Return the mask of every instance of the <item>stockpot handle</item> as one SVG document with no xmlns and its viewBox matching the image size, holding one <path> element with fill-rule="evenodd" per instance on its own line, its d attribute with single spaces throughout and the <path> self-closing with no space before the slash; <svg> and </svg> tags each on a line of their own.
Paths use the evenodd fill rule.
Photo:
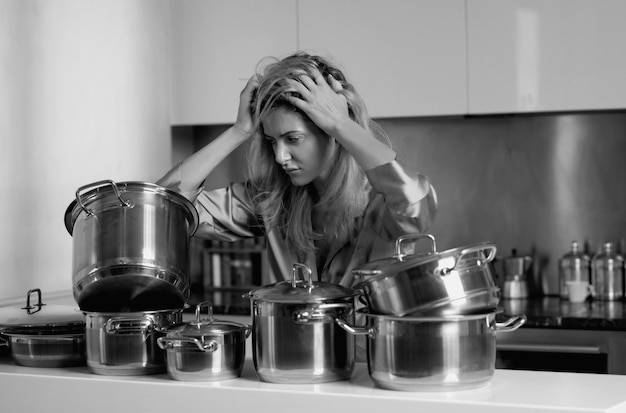
<svg viewBox="0 0 626 413">
<path fill-rule="evenodd" d="M 344 320 L 338 318 L 334 320 L 340 327 L 350 334 L 358 336 L 367 336 L 373 339 L 376 335 L 376 331 L 373 327 L 361 326 L 355 326 L 350 324 Z"/>
<path fill-rule="evenodd" d="M 473 253 L 488 250 L 489 252 L 487 256 L 484 260 L 480 262 L 480 266 L 481 265 L 491 262 L 495 258 L 497 250 L 496 246 L 492 244 L 482 244 L 463 249 L 453 257 L 449 257 L 454 260 L 454 264 L 449 267 L 438 268 L 437 271 L 438 274 L 444 276 L 452 272 L 456 267 L 459 262 L 463 256 Z"/>
<path fill-rule="evenodd" d="M 527 319 L 526 315 L 515 315 L 510 318 L 504 322 L 500 323 L 496 323 L 496 333 L 505 332 L 511 332 L 516 330 L 526 323 Z"/>
<path fill-rule="evenodd" d="M 157 339 L 157 343 L 161 349 L 165 350 L 170 349 L 174 349 L 179 345 L 183 343 L 187 343 L 195 345 L 201 351 L 209 353 L 209 352 L 213 352 L 218 351 L 219 345 L 216 341 L 212 340 L 205 342 L 200 341 L 196 338 L 190 337 L 161 337 Z"/>
<path fill-rule="evenodd" d="M 332 319 L 336 320 L 347 315 L 353 310 L 353 305 L 346 303 L 330 303 L 326 304 L 319 304 L 314 308 L 310 309 L 298 310 L 293 313 L 293 318 L 296 323 L 306 323 L 328 319 Z M 338 314 L 340 310 L 345 310 L 345 312 Z"/>
<path fill-rule="evenodd" d="M 78 204 L 89 216 L 95 215 L 94 212 L 86 207 L 81 197 L 81 193 L 89 189 L 95 189 L 107 185 L 111 185 L 116 195 L 120 201 L 122 206 L 128 207 L 132 207 L 132 203 L 129 201 L 122 198 L 121 194 L 117 185 L 114 181 L 110 180 L 103 180 L 99 181 L 85 185 L 77 189 L 75 196 Z"/>
<path fill-rule="evenodd" d="M 294 263 L 292 270 L 292 288 L 296 288 L 298 284 L 297 274 L 299 269 L 300 269 L 306 272 L 308 276 L 308 282 L 305 278 L 304 283 L 304 287 L 309 289 L 313 288 L 312 271 L 310 267 L 304 264 L 298 263 Z"/>
<path fill-rule="evenodd" d="M 401 236 L 396 239 L 396 253 L 394 257 L 401 261 L 409 254 L 402 254 L 402 243 L 406 241 L 417 241 L 421 239 L 430 239 L 432 248 L 431 254 L 436 252 L 436 244 L 435 237 L 430 234 L 407 234 Z"/>
<path fill-rule="evenodd" d="M 154 330 L 155 323 L 153 318 L 149 316 L 141 317 L 127 317 L 119 316 L 117 317 L 113 317 L 107 320 L 104 329 L 105 333 L 110 334 L 135 334 L 140 333 L 144 334 Z"/>
</svg>

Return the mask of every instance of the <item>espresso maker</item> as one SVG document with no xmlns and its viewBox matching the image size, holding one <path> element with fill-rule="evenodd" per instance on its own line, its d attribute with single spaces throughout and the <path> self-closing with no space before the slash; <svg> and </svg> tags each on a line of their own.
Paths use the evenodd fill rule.
<svg viewBox="0 0 626 413">
<path fill-rule="evenodd" d="M 528 285 L 528 278 L 532 265 L 533 259 L 529 256 L 518 256 L 516 249 L 512 249 L 511 256 L 506 257 L 501 259 L 501 267 L 502 275 L 504 280 L 502 290 L 502 294 L 503 298 L 514 299 L 518 299 L 527 298 L 529 290 Z"/>
</svg>

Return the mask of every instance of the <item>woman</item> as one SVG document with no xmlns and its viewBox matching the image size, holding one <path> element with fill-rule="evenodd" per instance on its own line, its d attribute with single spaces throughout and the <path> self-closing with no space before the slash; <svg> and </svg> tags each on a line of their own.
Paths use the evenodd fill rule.
<svg viewBox="0 0 626 413">
<path fill-rule="evenodd" d="M 269 283 L 291 278 L 293 264 L 298 262 L 309 266 L 317 280 L 352 286 L 352 268 L 365 262 L 393 255 L 396 238 L 402 234 L 423 232 L 429 227 L 437 209 L 436 193 L 425 176 L 409 172 L 397 162 L 395 153 L 387 143 L 385 135 L 368 116 L 365 104 L 340 70 L 322 57 L 298 53 L 269 64 L 263 72 L 252 77 L 241 93 L 237 121 L 220 136 L 167 173 L 158 183 L 179 192 L 194 202 L 200 214 L 200 223 L 196 236 L 225 241 L 234 241 L 249 237 L 266 236 L 270 266 Z M 248 156 L 248 181 L 208 192 L 201 187 L 204 180 L 224 157 L 251 138 Z"/>
</svg>

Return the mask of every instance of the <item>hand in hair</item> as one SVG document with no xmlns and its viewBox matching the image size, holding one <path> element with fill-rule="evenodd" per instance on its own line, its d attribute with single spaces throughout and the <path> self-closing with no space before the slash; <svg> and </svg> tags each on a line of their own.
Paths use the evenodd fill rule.
<svg viewBox="0 0 626 413">
<path fill-rule="evenodd" d="M 343 89 L 339 81 L 338 81 L 329 74 L 326 79 L 316 68 L 312 73 L 313 77 L 304 74 L 299 77 L 299 81 L 293 80 L 289 81 L 290 85 L 299 96 L 288 96 L 288 101 L 302 111 L 321 129 L 333 137 L 339 125 L 346 121 L 351 121 L 349 115 L 347 99 L 342 93 Z"/>
<path fill-rule="evenodd" d="M 240 93 L 240 99 L 237 117 L 234 125 L 233 126 L 243 134 L 249 137 L 253 134 L 253 125 L 250 102 L 251 102 L 254 92 L 258 86 L 259 82 L 257 76 L 253 75 L 247 82 L 246 86 L 244 88 Z"/>
</svg>

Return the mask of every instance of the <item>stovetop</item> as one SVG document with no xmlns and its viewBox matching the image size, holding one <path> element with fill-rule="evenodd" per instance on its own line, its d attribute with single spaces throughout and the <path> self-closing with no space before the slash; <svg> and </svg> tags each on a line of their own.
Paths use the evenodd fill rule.
<svg viewBox="0 0 626 413">
<path fill-rule="evenodd" d="M 517 299 L 504 299 L 499 303 L 503 310 L 503 316 L 526 314 L 527 321 L 524 327 L 553 328 L 616 331 L 626 331 L 626 305 L 624 301 L 611 301 L 589 300 L 582 303 L 572 303 L 557 296 L 537 297 L 539 298 Z"/>
</svg>

